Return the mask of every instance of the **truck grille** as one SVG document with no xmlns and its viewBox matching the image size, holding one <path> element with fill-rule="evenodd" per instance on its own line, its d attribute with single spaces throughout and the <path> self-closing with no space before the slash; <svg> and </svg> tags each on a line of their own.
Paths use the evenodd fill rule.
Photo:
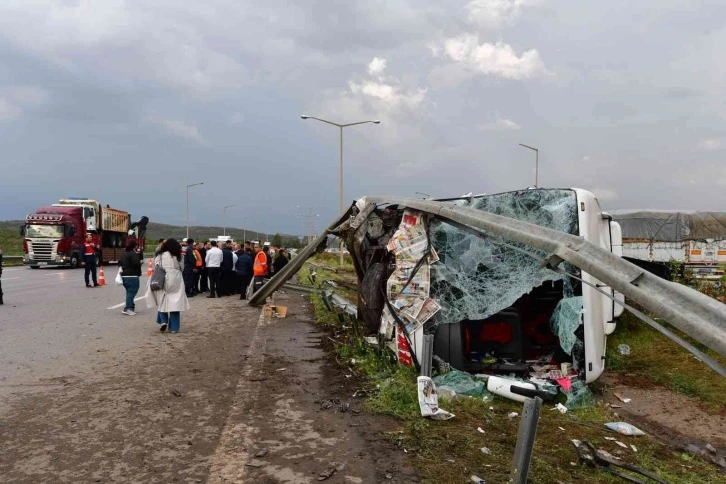
<svg viewBox="0 0 726 484">
<path fill-rule="evenodd" d="M 49 240 L 38 240 L 34 241 L 29 241 L 29 251 L 34 253 L 34 261 L 49 261 L 53 260 L 54 254 L 54 246 L 56 245 L 53 241 Z"/>
</svg>

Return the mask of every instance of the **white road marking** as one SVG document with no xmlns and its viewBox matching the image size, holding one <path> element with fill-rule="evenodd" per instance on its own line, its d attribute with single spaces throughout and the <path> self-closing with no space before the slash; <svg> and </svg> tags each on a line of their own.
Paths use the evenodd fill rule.
<svg viewBox="0 0 726 484">
<path fill-rule="evenodd" d="M 121 303 L 111 307 L 107 308 L 109 310 L 116 309 L 125 305 L 125 301 Z M 140 297 L 136 298 L 135 297 L 134 302 L 135 302 L 145 298 L 145 296 Z"/>
<path fill-rule="evenodd" d="M 3 278 L 2 281 L 6 281 L 13 280 L 21 279 L 20 277 L 16 277 L 14 278 Z"/>
</svg>

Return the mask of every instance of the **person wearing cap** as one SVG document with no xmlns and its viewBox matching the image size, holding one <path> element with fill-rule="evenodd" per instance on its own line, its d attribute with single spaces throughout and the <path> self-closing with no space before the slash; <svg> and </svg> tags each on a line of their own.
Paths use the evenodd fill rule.
<svg viewBox="0 0 726 484">
<path fill-rule="evenodd" d="M 195 241 L 191 238 L 185 238 L 183 241 L 183 246 L 182 255 L 184 262 L 183 275 L 186 297 L 194 297 L 196 293 L 194 286 L 195 273 L 197 270 L 196 265 L 196 261 L 193 247 Z"/>
</svg>

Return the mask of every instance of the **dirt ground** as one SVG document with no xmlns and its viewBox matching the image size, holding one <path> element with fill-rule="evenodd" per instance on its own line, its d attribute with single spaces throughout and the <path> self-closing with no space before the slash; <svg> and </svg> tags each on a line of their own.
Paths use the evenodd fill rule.
<svg viewBox="0 0 726 484">
<path fill-rule="evenodd" d="M 675 448 L 692 451 L 711 445 L 718 450 L 717 460 L 723 462 L 726 457 L 726 409 L 716 413 L 703 409 L 696 399 L 650 384 L 642 378 L 627 378 L 612 374 L 605 374 L 599 383 L 606 386 L 605 402 L 615 406 L 614 410 L 627 421 L 633 423 L 650 435 Z M 625 399 L 631 399 L 627 403 L 617 398 L 616 393 Z"/>
<path fill-rule="evenodd" d="M 161 334 L 153 322 L 148 323 L 149 343 L 120 355 L 109 349 L 107 361 L 98 367 L 94 378 L 82 380 L 68 374 L 33 393 L 15 399 L 0 413 L 0 479 L 4 482 L 32 483 L 121 482 L 296 483 L 319 482 L 320 474 L 331 474 L 326 483 L 419 482 L 416 474 L 407 464 L 404 452 L 391 444 L 382 432 L 396 430 L 393 422 L 357 411 L 361 400 L 352 396 L 356 386 L 322 348 L 323 336 L 312 323 L 310 304 L 297 293 L 277 294 L 275 303 L 289 307 L 286 319 L 269 318 L 235 298 L 212 299 L 194 298 L 192 311 L 183 315 L 182 332 L 177 335 Z"/>
</svg>

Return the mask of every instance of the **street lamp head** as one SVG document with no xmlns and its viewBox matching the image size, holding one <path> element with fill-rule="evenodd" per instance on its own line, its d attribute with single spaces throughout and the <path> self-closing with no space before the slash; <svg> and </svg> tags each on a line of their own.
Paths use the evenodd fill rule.
<svg viewBox="0 0 726 484">
<path fill-rule="evenodd" d="M 310 118 L 310 116 L 306 115 L 301 115 L 301 117 L 300 115 L 301 119 L 305 120 Z"/>
<path fill-rule="evenodd" d="M 379 124 L 382 122 L 379 120 L 373 120 L 372 122 L 375 124 Z"/>
</svg>

